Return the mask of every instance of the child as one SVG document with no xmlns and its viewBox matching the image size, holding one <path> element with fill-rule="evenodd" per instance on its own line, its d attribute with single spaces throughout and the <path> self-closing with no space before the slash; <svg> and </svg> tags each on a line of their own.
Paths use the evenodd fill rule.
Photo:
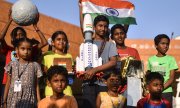
<svg viewBox="0 0 180 108">
<path fill-rule="evenodd" d="M 115 72 L 112 72 L 110 73 L 105 76 L 104 77 L 105 81 L 106 79 L 107 88 L 108 86 L 108 91 L 106 92 L 100 92 L 98 96 L 97 97 L 96 104 L 96 108 L 124 108 L 126 105 L 125 106 L 126 102 L 126 98 L 119 94 L 118 93 L 118 89 L 120 82 L 120 78 L 119 73 Z"/>
<path fill-rule="evenodd" d="M 146 76 L 146 87 L 149 92 L 149 95 L 146 97 L 139 100 L 137 104 L 137 108 L 171 108 L 171 106 L 169 102 L 164 98 L 162 98 L 162 94 L 164 83 L 164 79 L 162 75 L 160 73 L 156 72 L 150 72 L 152 73 L 148 73 Z"/>
<path fill-rule="evenodd" d="M 73 62 L 72 55 L 68 53 L 67 54 L 68 47 L 68 43 L 69 45 L 67 35 L 66 36 L 65 32 L 61 31 L 57 31 L 54 33 L 53 34 L 51 38 L 52 40 L 52 44 L 53 50 L 51 51 L 49 51 L 44 54 L 42 62 L 44 70 L 44 72 L 47 72 L 47 69 L 54 65 L 54 59 L 57 58 L 70 58 L 72 60 L 72 64 L 73 66 Z M 47 96 L 51 96 L 53 93 L 51 88 L 47 86 L 46 85 L 45 91 L 45 95 Z M 71 86 L 67 86 L 67 87 L 64 92 L 67 95 L 72 95 L 72 91 L 70 87 Z"/>
<path fill-rule="evenodd" d="M 149 57 L 148 62 L 148 68 L 147 66 L 148 71 L 158 72 L 163 75 L 165 81 L 164 82 L 164 87 L 162 97 L 166 98 L 172 105 L 172 86 L 171 86 L 173 82 L 174 78 L 175 70 L 179 69 L 178 68 L 178 67 L 174 58 L 175 57 L 169 56 L 171 55 L 166 55 L 166 51 L 167 52 L 169 48 L 170 40 L 168 36 L 164 34 L 161 34 L 157 35 L 154 39 L 155 46 L 157 51 L 157 54 L 153 56 Z"/>
<path fill-rule="evenodd" d="M 0 34 L 0 43 L 2 47 L 0 47 L 0 51 L 6 58 L 6 65 L 11 61 L 13 61 L 17 59 L 17 55 L 14 50 L 13 52 L 17 39 L 24 37 L 28 37 L 26 35 L 26 31 L 21 27 L 17 27 L 13 29 L 10 35 L 11 37 L 11 42 L 12 46 L 9 46 L 5 40 L 5 37 L 10 26 L 13 21 L 11 15 L 11 11 L 9 11 L 9 17 L 8 21 L 3 29 Z M 43 34 L 39 29 L 37 26 L 37 24 L 39 20 L 39 16 L 37 16 L 37 21 L 34 22 L 33 27 L 39 36 L 41 41 L 42 42 L 37 43 L 37 41 L 34 41 L 32 52 L 32 54 L 33 58 L 31 58 L 32 60 L 37 61 L 39 57 L 39 55 L 41 52 L 41 48 L 43 48 L 47 43 L 47 42 Z M 7 78 L 7 74 L 8 73 L 4 72 L 2 84 L 2 87 L 0 88 L 3 94 Z M 32 40 L 34 40 L 33 38 Z"/>
<path fill-rule="evenodd" d="M 68 83 L 68 74 L 66 68 L 62 67 L 64 66 L 59 66 L 55 65 L 53 66 L 52 66 L 47 70 L 48 84 L 48 85 L 52 87 L 53 93 L 53 95 L 49 97 L 47 97 L 42 100 L 38 103 L 38 108 L 78 108 L 77 103 L 74 97 L 72 96 L 68 96 L 63 93 L 63 91 L 66 87 Z"/>
<path fill-rule="evenodd" d="M 10 62 L 5 68 L 6 72 L 8 73 L 6 86 L 5 87 L 5 91 L 4 93 L 3 104 L 8 106 L 6 107 L 8 108 L 36 108 L 37 106 L 37 101 L 41 100 L 40 99 L 39 92 L 38 79 L 42 74 L 41 68 L 39 64 L 36 62 L 32 62 L 31 60 L 32 44 L 30 39 L 26 38 L 20 38 L 17 42 L 16 47 L 16 51 L 18 55 L 18 60 Z"/>
<path fill-rule="evenodd" d="M 126 31 L 128 31 L 120 24 L 114 24 L 116 25 L 112 26 L 111 31 L 111 39 L 113 39 L 116 43 L 117 50 L 119 55 L 121 59 L 121 60 L 125 59 L 130 56 L 134 58 L 136 60 L 140 60 L 140 57 L 138 51 L 134 48 L 129 47 L 125 45 L 125 40 L 127 37 Z"/>
<path fill-rule="evenodd" d="M 117 58 L 116 60 L 117 53 L 115 44 L 112 42 L 107 42 L 107 34 L 109 25 L 109 21 L 107 17 L 103 15 L 100 15 L 96 16 L 93 23 L 94 33 L 93 40 L 93 44 L 97 45 L 99 50 L 98 52 L 99 57 L 103 58 L 102 59 L 102 65 L 88 70 L 87 69 L 84 75 L 83 82 L 82 90 L 83 88 L 83 95 L 84 99 L 88 101 L 89 104 L 84 106 L 85 107 L 91 108 L 95 108 L 95 105 L 97 94 L 102 91 L 107 91 L 107 87 L 106 86 L 102 81 L 97 79 L 96 74 L 102 72 L 105 74 L 111 71 L 111 69 L 115 67 L 116 66 Z M 82 9 L 81 1 L 83 0 L 79 0 L 80 12 L 80 21 L 82 26 L 82 12 L 81 7 Z"/>
<path fill-rule="evenodd" d="M 107 36 L 108 34 L 109 20 L 106 16 L 102 15 L 99 15 L 94 18 L 93 26 L 95 33 L 94 31 L 93 40 L 93 44 L 97 45 L 99 51 L 97 52 L 100 54 L 98 54 L 102 59 L 102 65 L 97 67 L 91 68 L 93 69 L 86 70 L 85 74 L 84 74 L 82 90 L 83 90 L 83 96 L 86 101 L 88 101 L 88 105 L 86 105 L 83 107 L 90 108 L 95 108 L 96 97 L 100 93 L 98 92 L 107 91 L 107 87 L 103 82 L 102 80 L 98 80 L 96 76 L 96 74 L 98 74 L 102 72 L 105 74 L 109 72 L 116 66 L 117 58 L 116 59 L 117 54 L 116 47 L 114 43 L 112 42 L 108 42 Z M 83 24 L 82 5 L 82 0 L 79 0 L 80 18 L 81 29 Z"/>
<path fill-rule="evenodd" d="M 140 60 L 140 57 L 138 51 L 134 48 L 129 47 L 125 45 L 125 40 L 127 37 L 127 28 L 129 27 L 126 27 L 127 25 L 122 26 L 121 24 L 114 24 L 116 25 L 112 26 L 111 31 L 111 39 L 115 41 L 116 45 L 119 58 L 118 62 L 119 61 L 125 60 L 129 57 L 131 57 L 136 60 Z M 125 82 L 128 82 L 124 80 L 120 82 L 122 83 L 121 87 L 122 85 L 121 89 L 122 88 L 119 92 L 123 93 L 121 92 L 124 92 L 124 95 L 126 95 L 126 91 L 127 83 Z M 120 70 L 119 67 L 118 70 Z"/>
</svg>

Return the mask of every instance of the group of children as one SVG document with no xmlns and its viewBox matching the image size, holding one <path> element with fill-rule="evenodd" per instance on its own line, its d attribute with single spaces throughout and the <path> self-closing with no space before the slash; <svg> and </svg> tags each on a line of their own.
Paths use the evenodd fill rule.
<svg viewBox="0 0 180 108">
<path fill-rule="evenodd" d="M 12 21 L 10 16 L 8 22 L 2 31 L 0 37 L 0 54 L 6 55 L 6 63 L 3 83 L 5 87 L 1 87 L 1 103 L 3 108 L 51 108 L 77 108 L 78 106 L 76 99 L 73 96 L 71 88 L 68 84 L 68 73 L 66 68 L 62 66 L 59 66 L 54 63 L 54 59 L 59 58 L 70 58 L 73 66 L 74 64 L 71 54 L 67 52 L 69 43 L 66 33 L 62 31 L 58 31 L 54 32 L 51 38 L 52 39 L 51 46 L 51 50 L 41 55 L 43 57 L 37 56 L 37 52 L 41 52 L 41 49 L 48 44 L 44 36 L 37 26 L 37 21 L 32 25 L 40 38 L 41 42 L 39 42 L 34 39 L 29 39 L 26 34 L 25 30 L 21 27 L 16 27 L 11 34 L 11 43 L 13 47 L 8 46 L 4 38 Z M 119 57 L 122 60 L 130 56 L 137 60 L 141 60 L 138 51 L 125 45 L 125 40 L 127 37 L 127 28 L 119 24 L 115 24 L 111 29 L 111 39 L 115 41 L 115 43 L 106 40 L 108 32 L 109 21 L 106 16 L 100 15 L 94 19 L 94 30 L 93 43 L 97 45 L 99 49 L 99 55 L 102 59 L 102 65 L 91 69 L 86 70 L 86 71 L 82 78 L 83 81 L 82 88 L 83 99 L 87 101 L 87 104 L 82 107 L 91 108 L 123 108 L 128 107 L 126 104 L 126 96 L 119 93 L 118 89 L 121 82 L 120 73 L 114 70 Z M 137 108 L 172 108 L 172 88 L 171 86 L 174 79 L 175 70 L 179 68 L 178 67 L 174 58 L 166 54 L 169 48 L 170 40 L 168 36 L 164 34 L 157 35 L 154 40 L 156 49 L 158 53 L 148 59 L 148 69 L 146 77 L 146 87 L 149 93 L 137 103 Z M 38 80 L 44 73 L 47 77 L 47 86 L 45 89 L 46 98 L 41 100 Z M 101 79 L 96 78 L 96 73 L 104 72 Z"/>
</svg>

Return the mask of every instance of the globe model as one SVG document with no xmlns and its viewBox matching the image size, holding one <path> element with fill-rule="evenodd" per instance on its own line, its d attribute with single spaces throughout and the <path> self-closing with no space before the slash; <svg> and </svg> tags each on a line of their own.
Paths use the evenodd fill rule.
<svg viewBox="0 0 180 108">
<path fill-rule="evenodd" d="M 17 2 L 13 4 L 12 9 L 12 17 L 13 21 L 19 25 L 23 26 L 27 26 L 32 24 L 36 19 L 37 17 L 38 11 L 37 7 L 33 4 L 31 0 L 18 0 Z"/>
</svg>

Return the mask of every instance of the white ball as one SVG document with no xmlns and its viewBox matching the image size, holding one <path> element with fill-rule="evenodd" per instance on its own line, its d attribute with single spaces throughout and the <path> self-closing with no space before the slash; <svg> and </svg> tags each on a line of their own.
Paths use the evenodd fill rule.
<svg viewBox="0 0 180 108">
<path fill-rule="evenodd" d="M 38 11 L 37 7 L 33 4 L 31 0 L 18 0 L 14 5 L 13 3 L 12 10 L 12 17 L 13 21 L 17 23 L 18 25 L 25 26 L 31 25 L 36 19 L 37 17 Z"/>
</svg>

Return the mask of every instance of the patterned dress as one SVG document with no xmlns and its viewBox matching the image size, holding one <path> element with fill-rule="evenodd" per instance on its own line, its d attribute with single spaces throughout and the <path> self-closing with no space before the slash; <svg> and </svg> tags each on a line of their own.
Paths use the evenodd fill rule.
<svg viewBox="0 0 180 108">
<path fill-rule="evenodd" d="M 36 108 L 37 106 L 37 101 L 36 86 L 37 78 L 43 75 L 42 74 L 41 68 L 39 64 L 35 62 L 31 62 L 23 64 L 21 64 L 17 61 L 11 61 L 5 68 L 5 69 L 10 76 L 11 76 L 11 80 L 8 94 L 7 101 L 7 108 Z M 21 91 L 19 92 L 14 92 L 14 84 L 18 79 L 20 80 L 22 85 L 21 87 Z M 22 75 L 21 76 L 19 79 L 18 76 Z M 19 75 L 17 74 L 19 73 Z M 18 71 L 19 69 L 19 72 Z"/>
</svg>

